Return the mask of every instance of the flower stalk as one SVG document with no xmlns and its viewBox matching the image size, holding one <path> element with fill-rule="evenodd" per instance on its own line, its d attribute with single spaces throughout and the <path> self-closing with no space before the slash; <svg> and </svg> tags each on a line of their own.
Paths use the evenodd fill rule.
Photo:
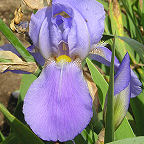
<svg viewBox="0 0 144 144">
<path fill-rule="evenodd" d="M 114 40 L 112 51 L 112 56 L 110 70 L 110 82 L 108 92 L 107 102 L 106 117 L 105 135 L 105 138 L 104 143 L 106 143 L 114 141 L 114 67 L 115 51 L 115 37 Z"/>
</svg>

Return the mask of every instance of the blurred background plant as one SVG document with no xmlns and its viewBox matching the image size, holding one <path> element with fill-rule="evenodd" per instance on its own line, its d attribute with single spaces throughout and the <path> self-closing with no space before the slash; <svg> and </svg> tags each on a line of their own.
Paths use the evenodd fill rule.
<svg viewBox="0 0 144 144">
<path fill-rule="evenodd" d="M 131 67 L 137 75 L 142 83 L 142 90 L 144 85 L 144 0 L 96 0 L 103 4 L 106 12 L 105 27 L 105 31 L 102 40 L 107 43 L 107 47 L 111 50 L 113 42 L 112 38 L 116 35 L 115 43 L 116 55 L 120 62 L 121 62 L 127 51 L 130 55 L 131 63 Z M 93 108 L 94 112 L 94 116 L 86 129 L 73 140 L 75 141 L 64 142 L 67 144 L 73 143 L 80 144 L 96 144 L 104 143 L 104 133 L 103 110 L 103 106 L 99 99 L 104 98 L 106 93 L 108 89 L 108 85 L 110 68 L 106 66 L 95 61 L 90 61 L 89 58 L 86 62 L 88 66 L 89 71 L 85 65 L 84 69 L 87 74 L 91 78 L 90 73 L 96 77 L 91 76 L 95 83 L 89 83 L 93 85 L 94 92 L 93 95 L 95 100 Z M 1 144 L 24 144 L 28 143 L 33 144 L 51 143 L 49 142 L 45 142 L 41 140 L 37 137 L 24 125 L 21 122 L 25 123 L 22 112 L 22 106 L 24 97 L 30 85 L 36 77 L 34 74 L 29 75 L 23 75 L 21 80 L 20 93 L 18 99 L 17 105 L 14 113 L 15 117 L 13 116 L 0 104 L 0 108 L 2 112 L 8 120 L 11 127 L 10 135 L 6 139 L 1 132 L 0 134 L 0 140 Z M 132 98 L 130 101 L 129 111 L 119 127 L 115 132 L 114 135 L 115 140 L 121 140 L 123 141 L 118 143 L 132 143 L 135 139 L 136 136 L 144 136 L 144 91 L 140 95 L 135 98 Z M 14 13 L 15 9 L 19 7 L 21 3 L 21 0 L 19 0 L 17 4 L 12 6 L 12 10 L 8 12 L 8 15 L 4 15 L 4 13 L 0 13 L 0 18 L 9 26 L 14 17 Z M 24 13 L 24 20 L 29 21 L 31 13 L 36 11 L 37 8 L 33 7 L 27 3 L 26 3 L 30 8 L 25 9 L 24 3 L 22 8 Z M 25 33 L 21 33 L 15 32 L 16 36 L 20 39 L 26 48 L 31 44 L 26 41 L 28 36 L 24 37 Z M 0 45 L 2 45 L 9 42 L 0 33 Z M 139 144 L 140 142 L 144 142 L 144 137 L 138 137 L 137 141 L 134 143 Z M 100 95 L 97 90 L 96 86 L 103 91 L 103 95 Z M 2 4 L 6 5 L 6 1 L 0 1 L 0 8 L 1 10 Z M 0 31 L 2 31 L 2 20 L 0 23 Z M 105 88 L 100 87 L 100 82 Z M 47 1 L 44 1 L 43 5 L 45 5 Z M 128 138 L 135 138 L 125 140 L 124 139 Z M 39 1 L 35 1 L 36 5 Z M 6 10 L 8 9 L 9 5 L 8 4 Z M 100 72 L 98 74 L 97 68 Z M 3 85 L 2 81 L 0 87 Z M 117 143 L 116 141 L 112 143 Z"/>
</svg>

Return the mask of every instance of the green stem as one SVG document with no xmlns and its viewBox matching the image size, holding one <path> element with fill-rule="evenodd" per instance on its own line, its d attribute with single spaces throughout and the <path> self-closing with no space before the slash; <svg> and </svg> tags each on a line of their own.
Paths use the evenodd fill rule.
<svg viewBox="0 0 144 144">
<path fill-rule="evenodd" d="M 112 57 L 111 61 L 110 74 L 110 80 L 108 92 L 107 101 L 106 116 L 106 121 L 105 134 L 105 138 L 104 143 L 106 143 L 114 141 L 114 105 L 113 107 L 114 103 L 113 105 L 114 101 L 114 66 L 115 50 L 115 38 L 114 36 L 114 41 L 112 49 Z"/>
</svg>

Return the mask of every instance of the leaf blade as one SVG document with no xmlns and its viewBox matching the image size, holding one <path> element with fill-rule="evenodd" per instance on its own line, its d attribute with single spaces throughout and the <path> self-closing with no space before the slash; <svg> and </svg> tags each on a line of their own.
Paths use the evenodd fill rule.
<svg viewBox="0 0 144 144">
<path fill-rule="evenodd" d="M 35 143 L 41 144 L 45 144 L 39 139 L 41 138 L 39 138 L 27 127 L 16 118 L 11 114 L 9 112 L 0 102 L 0 111 L 2 112 L 9 122 L 12 129 L 12 132 L 21 140 L 22 144 L 30 143 L 31 144 L 37 144 Z"/>
<path fill-rule="evenodd" d="M 89 58 L 86 58 L 86 62 L 90 71 L 92 78 L 95 84 L 97 85 L 98 89 L 98 94 L 100 101 L 102 109 L 104 108 L 105 98 L 107 93 L 108 87 L 108 85 L 104 78 L 98 70 L 94 65 Z"/>
</svg>

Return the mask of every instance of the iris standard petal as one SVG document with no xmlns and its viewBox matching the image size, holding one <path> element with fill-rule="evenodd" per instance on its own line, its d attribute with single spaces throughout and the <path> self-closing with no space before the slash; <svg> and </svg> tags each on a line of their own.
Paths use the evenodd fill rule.
<svg viewBox="0 0 144 144">
<path fill-rule="evenodd" d="M 90 36 L 86 21 L 85 20 L 79 12 L 78 10 L 77 10 L 73 7 L 67 5 L 62 5 L 62 4 L 58 2 L 59 3 L 55 2 L 57 3 L 53 3 L 53 12 L 54 16 L 56 14 L 64 11 L 65 12 L 72 18 L 71 22 L 71 26 L 69 31 L 65 34 L 64 33 L 64 37 L 68 37 L 68 41 L 70 56 L 75 55 L 79 55 L 82 59 L 86 57 L 87 56 L 89 51 L 90 51 Z M 65 35 L 67 34 L 68 36 Z"/>
<path fill-rule="evenodd" d="M 62 39 L 61 33 L 56 24 L 53 23 L 52 19 L 52 8 L 50 7 L 45 7 L 37 12 L 36 14 L 32 14 L 29 29 L 29 33 L 34 45 L 39 49 L 41 53 L 46 59 L 50 57 L 52 54 L 57 53 L 57 49 L 59 41 Z"/>
<path fill-rule="evenodd" d="M 73 12 L 74 12 L 73 20 L 72 22 L 72 26 L 68 35 L 68 40 L 70 56 L 74 55 L 78 55 L 83 59 L 87 56 L 90 50 L 90 37 L 87 25 L 85 21 L 78 11 L 74 10 Z M 74 45 L 75 42 L 75 47 Z"/>
<path fill-rule="evenodd" d="M 130 61 L 128 53 L 127 53 L 124 58 L 122 62 L 118 68 L 117 73 L 116 71 L 114 83 L 115 84 L 114 87 L 114 95 L 118 94 L 119 93 L 123 90 L 129 85 L 131 77 L 130 65 Z"/>
<path fill-rule="evenodd" d="M 41 27 L 39 35 L 39 48 L 42 55 L 47 59 L 50 57 L 53 52 L 52 42 L 51 44 L 52 40 L 50 39 L 55 39 L 56 41 L 54 42 L 57 42 L 57 40 L 54 36 L 56 35 L 52 36 L 50 36 L 50 27 L 49 29 L 50 25 L 50 21 L 49 23 L 47 18 L 46 17 L 41 26 Z"/>
<path fill-rule="evenodd" d="M 96 45 L 94 45 L 93 48 L 94 48 L 92 52 L 91 51 L 89 57 L 92 59 L 104 64 L 107 66 L 110 66 L 112 53 L 108 48 L 104 47 L 96 47 Z M 131 70 L 131 85 L 130 83 L 131 91 L 131 97 L 135 97 L 141 93 L 142 92 L 141 85 L 142 85 L 138 78 L 136 74 Z M 115 56 L 115 61 L 114 63 L 115 67 L 115 71 L 117 71 L 120 64 L 119 63 L 118 59 Z"/>
<path fill-rule="evenodd" d="M 116 129 L 122 121 L 126 114 L 128 110 L 131 94 L 131 90 L 130 83 L 131 85 L 130 81 L 131 79 L 130 72 L 131 74 L 130 65 L 130 61 L 128 53 L 127 53 L 124 58 L 120 66 L 119 67 L 117 72 L 115 76 L 114 83 L 114 124 Z"/>
<path fill-rule="evenodd" d="M 42 9 L 37 11 L 36 14 L 32 14 L 29 26 L 29 34 L 32 40 L 34 45 L 38 47 L 39 47 L 39 35 L 41 27 L 42 24 L 46 17 L 48 20 L 51 18 L 52 14 L 52 10 L 53 9 L 49 8 L 46 7 Z"/>
<path fill-rule="evenodd" d="M 61 4 L 76 10 L 78 11 L 85 21 L 88 27 L 89 33 L 90 33 L 90 37 L 91 45 L 95 43 L 98 43 L 100 40 L 104 31 L 104 26 L 105 12 L 102 4 L 101 4 L 95 0 L 53 0 L 53 5 L 57 4 Z"/>
<path fill-rule="evenodd" d="M 41 138 L 44 140 L 51 141 L 49 140 L 55 141 L 59 140 L 60 141 L 64 141 L 71 140 L 85 128 L 88 124 L 93 114 L 92 111 L 92 100 L 88 90 L 87 85 L 83 78 L 82 71 L 76 66 L 72 63 L 63 65 L 63 67 L 61 67 L 54 62 L 53 62 L 44 69 L 38 79 L 35 80 L 30 87 L 25 97 L 24 102 L 23 110 L 26 122 L 30 125 L 31 129 Z"/>
</svg>

